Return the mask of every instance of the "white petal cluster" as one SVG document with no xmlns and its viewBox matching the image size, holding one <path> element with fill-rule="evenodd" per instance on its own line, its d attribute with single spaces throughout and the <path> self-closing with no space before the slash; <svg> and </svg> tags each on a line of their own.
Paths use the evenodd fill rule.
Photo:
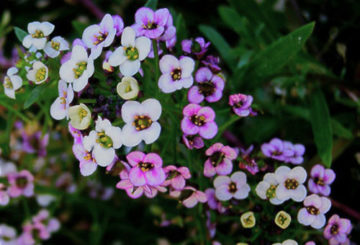
<svg viewBox="0 0 360 245">
<path fill-rule="evenodd" d="M 45 48 L 47 40 L 47 38 L 53 31 L 55 26 L 52 24 L 48 22 L 40 22 L 37 21 L 29 23 L 27 28 L 29 35 L 25 36 L 25 37 L 22 42 L 23 46 L 29 49 L 34 51 L 39 50 L 41 50 Z"/>
<path fill-rule="evenodd" d="M 15 91 L 22 87 L 22 81 L 21 77 L 17 75 L 18 70 L 16 67 L 12 67 L 10 68 L 9 68 L 3 82 L 4 90 L 5 94 L 10 98 L 15 99 Z"/>
</svg>

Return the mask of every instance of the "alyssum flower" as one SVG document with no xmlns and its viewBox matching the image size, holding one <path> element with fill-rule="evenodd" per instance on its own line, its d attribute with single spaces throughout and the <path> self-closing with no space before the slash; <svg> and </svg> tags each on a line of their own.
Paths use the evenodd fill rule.
<svg viewBox="0 0 360 245">
<path fill-rule="evenodd" d="M 202 149 L 200 148 L 204 147 L 204 142 L 202 138 L 200 136 L 196 135 L 191 135 L 183 134 L 182 138 L 183 142 L 188 149 Z"/>
<path fill-rule="evenodd" d="M 172 55 L 167 54 L 162 57 L 159 64 L 162 74 L 159 79 L 158 85 L 162 92 L 167 93 L 171 93 L 177 90 L 184 88 L 188 88 L 192 86 L 193 82 L 192 72 L 194 71 L 195 63 L 193 59 L 189 57 L 184 56 L 179 59 Z"/>
<path fill-rule="evenodd" d="M 229 146 L 224 146 L 224 145 L 220 143 L 216 143 L 210 147 L 205 153 L 209 158 L 206 161 L 204 167 L 204 175 L 207 177 L 212 177 L 216 174 L 221 175 L 225 175 L 230 174 L 233 168 L 232 160 L 236 159 L 237 155 L 237 154 L 234 149 Z"/>
<path fill-rule="evenodd" d="M 61 53 L 59 52 L 63 51 L 69 50 L 69 43 L 63 38 L 59 36 L 55 36 L 57 37 L 52 38 L 52 40 L 46 44 L 44 50 L 48 57 L 54 58 L 56 57 Z"/>
<path fill-rule="evenodd" d="M 84 176 L 88 176 L 95 172 L 97 168 L 97 164 L 95 159 L 93 156 L 93 154 L 85 149 L 82 140 L 79 142 L 74 142 L 72 149 L 75 157 L 79 160 L 80 164 L 79 163 L 80 173 Z"/>
<path fill-rule="evenodd" d="M 206 52 L 211 43 L 210 42 L 206 42 L 204 38 L 202 37 L 198 37 L 194 40 L 188 39 L 181 42 L 182 49 L 185 53 L 190 54 L 194 54 L 199 57 L 203 56 Z"/>
<path fill-rule="evenodd" d="M 194 135 L 198 134 L 202 137 L 206 139 L 210 139 L 214 137 L 217 133 L 218 129 L 217 125 L 214 120 L 215 120 L 215 113 L 211 107 L 202 107 L 197 104 L 190 104 L 184 107 L 183 112 L 184 117 L 181 122 L 181 128 L 184 133 L 188 135 Z"/>
<path fill-rule="evenodd" d="M 292 169 L 286 166 L 282 166 L 277 168 L 275 172 L 275 177 L 279 184 L 276 190 L 276 197 L 281 200 L 285 201 L 291 198 L 294 202 L 300 202 L 304 200 L 306 196 L 307 192 L 306 188 L 303 184 L 307 177 L 307 173 L 303 167 L 296 167 Z"/>
<path fill-rule="evenodd" d="M 122 99 L 127 100 L 133 99 L 137 97 L 139 92 L 139 87 L 138 83 L 136 79 L 132 77 L 123 77 L 121 81 L 121 82 L 118 83 L 116 89 L 118 94 Z"/>
<path fill-rule="evenodd" d="M 125 102 L 121 109 L 121 113 L 123 121 L 127 124 L 122 128 L 124 141 L 123 142 L 124 146 L 132 147 L 138 145 L 143 139 L 146 144 L 150 144 L 156 141 L 159 137 L 161 130 L 161 125 L 156 121 L 160 118 L 162 109 L 160 104 L 158 100 L 154 99 L 147 99 L 141 103 L 134 101 L 129 101 Z"/>
<path fill-rule="evenodd" d="M 62 80 L 60 80 L 58 84 L 58 88 L 59 96 L 52 104 L 50 109 L 50 113 L 53 118 L 57 120 L 61 120 L 68 116 L 68 112 L 69 106 L 72 101 L 74 97 L 74 92 L 73 92 L 71 84 L 68 86 L 66 82 Z"/>
<path fill-rule="evenodd" d="M 342 218 L 335 214 L 336 215 L 332 215 L 328 221 L 328 223 L 325 228 L 323 233 L 325 238 L 329 240 L 329 245 L 349 244 L 349 240 L 347 236 L 349 235 L 352 229 L 352 226 L 350 220 Z"/>
<path fill-rule="evenodd" d="M 235 114 L 236 114 L 241 117 L 246 117 L 252 114 L 253 112 L 252 108 L 251 107 L 253 101 L 253 97 L 251 95 L 239 94 L 241 93 L 237 94 L 234 94 L 229 96 L 229 104 L 232 108 Z"/>
<path fill-rule="evenodd" d="M 186 183 L 186 179 L 190 179 L 191 175 L 191 174 L 188 168 L 186 167 L 181 167 L 177 168 L 177 167 L 173 165 L 169 165 L 164 168 L 165 174 L 167 176 L 165 182 L 162 184 L 165 186 L 170 186 L 175 189 L 177 190 L 181 190 L 185 187 Z"/>
<path fill-rule="evenodd" d="M 91 113 L 89 109 L 86 105 L 81 103 L 80 105 L 73 106 L 69 107 L 68 112 L 68 114 L 70 118 L 70 123 L 72 126 L 73 127 L 80 130 L 83 130 L 88 128 L 91 122 Z"/>
<path fill-rule="evenodd" d="M 232 173 L 231 177 L 225 176 L 219 176 L 215 178 L 214 182 L 215 192 L 216 198 L 222 201 L 226 201 L 231 199 L 232 198 L 239 199 L 243 199 L 247 198 L 250 191 L 250 187 L 247 183 L 247 181 L 246 174 L 240 171 L 239 171 Z"/>
<path fill-rule="evenodd" d="M 71 54 L 71 59 L 62 64 L 59 71 L 61 79 L 69 83 L 72 83 L 73 88 L 75 92 L 78 92 L 85 88 L 88 83 L 89 78 L 93 75 L 94 71 L 94 63 L 92 58 L 88 57 L 88 55 L 85 48 L 79 45 L 73 47 Z"/>
<path fill-rule="evenodd" d="M 284 202 L 284 200 L 280 200 L 276 195 L 276 191 L 277 187 L 279 184 L 274 173 L 268 173 L 264 175 L 263 181 L 259 182 L 255 189 L 256 193 L 260 198 L 264 200 L 268 199 L 272 204 L 277 205 L 278 205 Z"/>
<path fill-rule="evenodd" d="M 98 117 L 96 124 L 95 130 L 91 131 L 89 135 L 84 137 L 83 142 L 84 148 L 89 152 L 91 152 L 97 163 L 99 165 L 104 167 L 109 165 L 114 160 L 115 156 L 115 149 L 119 149 L 122 145 L 122 139 L 121 128 L 112 126 L 109 120 Z"/>
<path fill-rule="evenodd" d="M 3 85 L 5 94 L 10 98 L 15 99 L 15 91 L 22 87 L 22 80 L 20 76 L 19 76 L 15 74 L 19 71 L 18 70 L 16 67 L 12 67 L 7 70 L 7 73 L 4 79 Z"/>
<path fill-rule="evenodd" d="M 29 171 L 25 170 L 21 170 L 20 172 L 10 173 L 7 176 L 10 186 L 8 190 L 10 197 L 18 197 L 21 195 L 28 197 L 32 196 L 34 192 L 34 183 L 33 185 L 34 178 L 32 174 Z"/>
<path fill-rule="evenodd" d="M 325 225 L 326 221 L 325 212 L 326 214 L 329 210 L 331 206 L 331 202 L 328 198 L 324 197 L 321 197 L 315 194 L 306 197 L 304 201 L 304 208 L 301 208 L 298 213 L 297 218 L 299 222 L 300 223 L 306 226 L 310 226 L 316 229 L 320 229 L 321 228 Z"/>
<path fill-rule="evenodd" d="M 113 18 L 110 14 L 106 14 L 101 21 L 100 24 L 96 24 L 88 26 L 84 31 L 82 37 L 82 39 L 86 46 L 91 49 L 91 51 L 90 58 L 95 59 L 99 57 L 101 53 L 103 48 L 111 45 L 117 32 L 114 26 Z"/>
<path fill-rule="evenodd" d="M 32 68 L 28 71 L 26 76 L 28 80 L 29 80 L 35 83 L 36 84 L 41 84 L 47 80 L 48 76 L 48 68 L 46 65 L 39 61 L 37 61 L 33 63 Z"/>
<path fill-rule="evenodd" d="M 202 67 L 196 72 L 195 79 L 197 84 L 189 89 L 188 94 L 188 99 L 190 103 L 197 103 L 197 104 L 201 103 L 204 99 L 208 102 L 215 102 L 221 100 L 222 94 L 225 84 L 224 79 L 219 76 L 212 73 L 210 69 L 206 67 Z"/>
<path fill-rule="evenodd" d="M 44 49 L 46 44 L 47 38 L 53 31 L 55 26 L 52 24 L 48 22 L 40 22 L 36 21 L 28 24 L 27 28 L 29 35 L 25 36 L 25 37 L 22 42 L 23 46 L 27 48 L 33 49 L 35 51 L 38 49 Z"/>
<path fill-rule="evenodd" d="M 134 30 L 130 27 L 126 27 L 123 32 L 121 36 L 121 46 L 116 49 L 111 55 L 108 62 L 112 66 L 120 66 L 120 72 L 125 76 L 132 76 L 136 74 L 139 70 L 141 66 L 141 61 L 145 59 L 148 55 L 150 51 L 151 43 L 150 39 L 146 37 L 140 37 L 136 38 L 136 34 Z"/>
<path fill-rule="evenodd" d="M 316 194 L 320 194 L 326 196 L 330 195 L 331 190 L 330 185 L 335 179 L 335 174 L 333 170 L 331 169 L 325 169 L 323 165 L 317 164 L 311 170 L 310 174 L 310 178 L 308 181 L 308 185 L 309 191 Z"/>
</svg>

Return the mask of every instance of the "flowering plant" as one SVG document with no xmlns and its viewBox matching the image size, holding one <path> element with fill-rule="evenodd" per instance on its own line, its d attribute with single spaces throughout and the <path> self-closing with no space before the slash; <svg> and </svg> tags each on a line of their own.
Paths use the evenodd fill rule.
<svg viewBox="0 0 360 245">
<path fill-rule="evenodd" d="M 332 205 L 329 195 L 336 175 L 329 167 L 331 160 L 320 146 L 321 161 L 307 171 L 304 164 L 307 160 L 305 145 L 275 138 L 263 143 L 255 142 L 247 150 L 231 129 L 234 124 L 263 116 L 255 96 L 238 90 L 235 84 L 228 80 L 219 58 L 210 53 L 212 44 L 203 37 L 179 40 L 178 27 L 170 10 L 166 8 L 154 9 L 147 6 L 136 10 L 133 24 L 125 24 L 121 16 L 105 14 L 99 22 L 85 27 L 81 36 L 70 42 L 59 36 L 51 37 L 57 28 L 49 22 L 30 22 L 27 27 L 27 32 L 17 28 L 17 35 L 25 49 L 15 67 L 9 68 L 3 82 L 4 94 L 30 113 L 24 113 L 14 109 L 12 119 L 15 125 L 11 150 L 19 155 L 34 154 L 44 161 L 27 168 L 24 164 L 0 163 L 0 206 L 10 206 L 22 200 L 27 206 L 27 199 L 36 195 L 40 206 L 57 209 L 62 196 L 74 196 L 88 187 L 90 196 L 109 201 L 114 194 L 156 203 L 158 199 L 175 207 L 170 211 L 156 205 L 160 212 L 153 211 L 161 220 L 158 225 L 162 227 L 187 225 L 196 229 L 198 234 L 192 239 L 195 244 L 234 244 L 314 244 L 328 240 L 330 244 L 348 244 L 352 226 L 350 221 L 335 214 L 330 217 L 328 213 Z M 60 229 L 61 221 L 68 222 L 66 217 L 52 218 L 52 213 L 44 209 L 32 218 L 28 215 L 20 235 L 11 227 L 5 224 L 0 227 L 0 240 L 17 244 L 35 244 L 49 239 L 52 234 Z M 78 185 L 72 174 L 61 173 L 53 163 L 62 159 L 55 159 L 50 167 L 44 163 L 51 160 L 46 149 L 53 142 L 63 140 L 67 144 L 55 146 L 66 154 L 64 162 L 75 165 L 75 174 L 80 180 Z M 289 34 L 289 39 L 300 38 L 301 48 L 315 26 L 311 23 Z M 88 204 L 97 226 L 107 226 L 100 222 L 95 205 Z M 250 67 L 240 76 L 253 75 Z M 104 211 L 108 220 L 114 209 Z M 183 217 L 178 222 L 176 213 L 184 213 Z M 101 234 L 103 227 L 94 227 L 95 231 Z M 43 116 L 44 122 L 33 123 Z M 4 155 L 9 155 L 10 149 L 4 149 Z M 56 177 L 55 183 L 45 178 Z M 54 192 L 52 185 L 62 189 Z M 21 157 L 11 157 L 20 163 Z M 23 121 L 14 122 L 16 117 Z"/>
</svg>

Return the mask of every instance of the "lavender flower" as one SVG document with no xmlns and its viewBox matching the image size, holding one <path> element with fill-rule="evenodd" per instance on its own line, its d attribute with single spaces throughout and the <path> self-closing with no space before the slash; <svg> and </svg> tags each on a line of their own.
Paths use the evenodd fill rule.
<svg viewBox="0 0 360 245">
<path fill-rule="evenodd" d="M 206 177 L 212 177 L 216 174 L 221 175 L 225 175 L 230 174 L 233 168 L 232 160 L 236 159 L 237 155 L 237 154 L 234 149 L 229 146 L 224 146 L 224 145 L 220 143 L 216 143 L 213 145 L 208 149 L 207 148 L 206 154 L 209 158 L 206 161 L 204 167 L 204 172 L 203 172 Z"/>
<path fill-rule="evenodd" d="M 250 191 L 250 187 L 247 183 L 247 181 L 246 174 L 240 171 L 236 172 L 235 172 L 230 176 L 232 177 L 224 176 L 219 176 L 215 178 L 214 182 L 215 192 L 216 198 L 222 201 L 226 201 L 232 199 L 230 198 L 240 199 L 238 200 L 247 198 Z"/>
<path fill-rule="evenodd" d="M 236 114 L 241 117 L 246 117 L 250 115 L 254 114 L 254 113 L 251 107 L 253 101 L 253 97 L 251 95 L 239 94 L 241 93 L 237 94 L 234 94 L 229 96 L 229 104 L 232 108 L 235 114 Z"/>
<path fill-rule="evenodd" d="M 15 240 L 17 239 L 16 234 L 16 230 L 12 227 L 9 226 L 5 224 L 0 224 L 0 244 L 3 245 L 18 245 L 17 241 Z"/>
<path fill-rule="evenodd" d="M 214 120 L 215 120 L 215 113 L 211 107 L 202 107 L 196 104 L 190 104 L 183 108 L 183 113 L 184 117 L 181 122 L 182 131 L 186 134 L 190 135 L 194 135 L 198 134 L 202 137 L 206 139 L 210 139 L 214 137 L 217 133 L 218 129 L 217 125 Z"/>
<path fill-rule="evenodd" d="M 183 134 L 182 139 L 185 145 L 188 149 L 202 149 L 200 148 L 204 147 L 204 142 L 202 138 L 200 136 L 196 135 L 191 135 Z"/>
<path fill-rule="evenodd" d="M 335 179 L 335 174 L 333 170 L 331 169 L 325 169 L 322 165 L 318 164 L 311 169 L 310 176 L 310 178 L 308 182 L 308 187 L 310 192 L 317 194 L 320 194 L 325 196 L 329 196 L 331 191 L 330 185 Z"/>
<path fill-rule="evenodd" d="M 186 167 L 181 167 L 177 168 L 177 167 L 173 165 L 169 165 L 164 168 L 165 176 L 166 174 L 166 179 L 163 184 L 165 186 L 170 186 L 176 190 L 183 190 L 186 184 L 186 179 L 190 179 L 191 175 L 189 169 Z"/>
<path fill-rule="evenodd" d="M 211 43 L 210 42 L 206 42 L 204 38 L 202 37 L 198 37 L 193 40 L 189 39 L 181 41 L 182 49 L 183 51 L 188 54 L 194 54 L 199 58 L 201 58 L 207 51 Z"/>
<path fill-rule="evenodd" d="M 182 201 L 182 203 L 183 205 L 188 208 L 192 208 L 197 205 L 198 202 L 205 203 L 207 200 L 205 193 L 194 188 L 189 186 L 187 186 L 183 189 L 188 191 L 192 194 Z"/>
<path fill-rule="evenodd" d="M 220 60 L 220 59 L 221 58 L 217 57 L 211 55 L 208 55 L 200 62 L 211 69 L 213 73 L 217 74 L 218 73 L 221 71 L 221 67 L 219 66 Z"/>
<path fill-rule="evenodd" d="M 195 80 L 196 80 L 198 84 L 189 89 L 188 94 L 188 99 L 190 103 L 197 103 L 197 104 L 201 103 L 204 99 L 208 102 L 215 102 L 221 100 L 222 94 L 225 84 L 224 80 L 219 76 L 212 73 L 210 69 L 206 67 L 201 67 L 197 72 L 195 76 Z"/>
<path fill-rule="evenodd" d="M 324 197 L 321 197 L 315 194 L 306 197 L 304 201 L 304 208 L 301 208 L 298 213 L 297 218 L 299 222 L 300 223 L 306 226 L 310 226 L 315 229 L 319 229 L 323 227 L 325 225 L 326 221 L 325 212 L 326 214 L 329 210 L 331 206 L 331 202 L 328 198 Z"/>
<path fill-rule="evenodd" d="M 10 186 L 8 190 L 8 193 L 10 197 L 18 197 L 22 195 L 29 197 L 33 195 L 34 193 L 34 182 L 33 184 L 34 179 L 33 175 L 28 171 L 26 170 L 22 170 L 22 171 L 14 173 L 9 173 L 7 176 Z"/>
<path fill-rule="evenodd" d="M 209 188 L 205 190 L 205 193 L 207 197 L 207 203 L 210 209 L 216 210 L 220 213 L 224 213 L 226 210 L 226 209 L 222 204 L 221 202 L 217 200 L 215 193 L 215 189 L 213 188 Z"/>
<path fill-rule="evenodd" d="M 352 226 L 350 220 L 342 218 L 335 214 L 328 220 L 328 223 L 325 228 L 323 234 L 325 238 L 329 240 L 329 244 L 332 245 L 345 244 L 349 244 L 349 240 L 347 237 L 350 233 L 352 229 Z"/>
</svg>

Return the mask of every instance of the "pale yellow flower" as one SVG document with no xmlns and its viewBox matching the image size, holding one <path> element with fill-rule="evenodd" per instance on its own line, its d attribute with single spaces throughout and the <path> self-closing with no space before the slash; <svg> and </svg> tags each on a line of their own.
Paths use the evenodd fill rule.
<svg viewBox="0 0 360 245">
<path fill-rule="evenodd" d="M 138 83 L 136 79 L 132 77 L 123 77 L 120 83 L 118 83 L 117 88 L 117 92 L 121 98 L 125 100 L 129 100 L 137 97 L 137 96 L 139 92 L 139 87 Z"/>
<path fill-rule="evenodd" d="M 88 128 L 91 122 L 91 113 L 87 106 L 86 105 L 81 103 L 80 105 L 73 106 L 69 107 L 69 112 L 70 122 L 73 127 L 80 130 L 84 130 L 84 129 Z"/>
<path fill-rule="evenodd" d="M 279 211 L 276 215 L 274 220 L 277 226 L 278 226 L 283 229 L 285 229 L 290 225 L 291 221 L 291 217 L 287 212 L 283 211 Z"/>
<path fill-rule="evenodd" d="M 241 223 L 244 228 L 252 228 L 254 227 L 256 223 L 256 219 L 253 212 L 249 211 L 241 215 L 240 219 Z"/>
</svg>

